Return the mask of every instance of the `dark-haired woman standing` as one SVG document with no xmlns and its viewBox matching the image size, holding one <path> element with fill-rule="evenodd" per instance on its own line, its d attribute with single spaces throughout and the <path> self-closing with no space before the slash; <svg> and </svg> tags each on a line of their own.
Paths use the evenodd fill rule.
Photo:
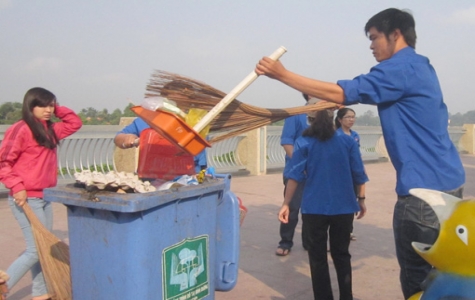
<svg viewBox="0 0 475 300">
<path fill-rule="evenodd" d="M 353 299 L 352 294 L 352 283 L 351 256 L 349 252 L 350 234 L 355 213 L 359 212 L 357 218 L 361 218 L 366 214 L 365 197 L 365 183 L 368 179 L 365 173 L 358 145 L 353 139 L 346 135 L 336 134 L 333 124 L 333 111 L 323 110 L 310 117 L 314 120 L 310 126 L 295 143 L 289 170 L 285 175 L 289 179 L 283 205 L 279 213 L 279 220 L 284 223 L 288 221 L 289 205 L 298 183 L 306 178 L 301 207 L 303 224 L 307 231 L 308 250 L 313 290 L 315 299 L 333 299 L 327 256 L 327 239 L 329 233 L 330 249 L 331 255 L 336 269 L 341 300 Z M 358 187 L 356 196 L 353 183 Z M 354 201 L 358 197 L 359 202 Z"/>
<path fill-rule="evenodd" d="M 356 118 L 356 114 L 354 110 L 347 107 L 345 107 L 338 110 L 335 119 L 335 125 L 337 129 L 337 133 L 349 135 L 352 139 L 353 138 L 360 148 L 360 138 L 359 134 L 355 131 L 351 129 L 355 122 Z M 353 233 L 353 228 L 350 235 L 350 239 L 355 242 L 356 237 Z"/>
<path fill-rule="evenodd" d="M 7 129 L 0 147 L 0 180 L 10 191 L 8 199 L 10 207 L 22 230 L 26 244 L 26 249 L 12 264 L 7 271 L 9 277 L 7 281 L 0 279 L 0 285 L 7 285 L 10 289 L 30 270 L 32 275 L 32 300 L 38 300 L 50 299 L 41 268 L 30 224 L 22 208 L 26 201 L 47 229 L 51 231 L 53 218 L 51 204 L 43 199 L 43 189 L 53 187 L 57 184 L 57 148 L 59 141 L 79 130 L 82 124 L 80 119 L 71 109 L 58 105 L 55 95 L 46 89 L 37 87 L 29 90 L 24 96 L 22 112 L 22 119 Z M 62 122 L 52 122 L 51 120 L 55 115 Z"/>
<path fill-rule="evenodd" d="M 351 129 L 353 126 L 355 122 L 356 118 L 356 114 L 354 110 L 350 108 L 346 107 L 342 108 L 337 111 L 337 115 L 335 118 L 335 125 L 337 129 L 337 132 L 346 134 L 353 138 L 358 145 L 359 147 L 360 145 L 360 139 L 359 134 L 355 131 Z"/>
</svg>

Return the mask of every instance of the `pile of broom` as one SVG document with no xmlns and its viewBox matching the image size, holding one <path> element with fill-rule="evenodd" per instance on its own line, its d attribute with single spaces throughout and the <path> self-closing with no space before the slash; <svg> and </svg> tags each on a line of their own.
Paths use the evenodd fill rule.
<svg viewBox="0 0 475 300">
<path fill-rule="evenodd" d="M 243 133 L 251 130 L 271 124 L 284 119 L 290 116 L 326 109 L 337 109 L 340 105 L 333 103 L 324 101 L 320 101 L 312 105 L 281 109 L 276 109 L 262 108 L 250 105 L 234 99 L 210 124 L 210 132 L 212 136 L 209 141 L 211 144 Z M 226 95 L 225 93 L 204 83 L 191 78 L 161 70 L 156 70 L 152 75 L 150 80 L 146 88 L 147 92 L 146 97 L 160 96 L 175 101 L 181 110 L 186 111 L 192 108 L 197 108 L 209 111 L 219 103 Z"/>
<path fill-rule="evenodd" d="M 72 294 L 70 272 L 70 263 L 69 246 L 58 238 L 43 225 L 31 208 L 27 202 L 22 208 L 30 222 L 42 270 L 50 297 L 55 300 L 68 300 L 72 299 Z"/>
</svg>

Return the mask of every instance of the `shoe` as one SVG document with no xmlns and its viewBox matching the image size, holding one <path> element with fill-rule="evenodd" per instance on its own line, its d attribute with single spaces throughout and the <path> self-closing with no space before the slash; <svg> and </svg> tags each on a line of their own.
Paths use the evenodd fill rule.
<svg viewBox="0 0 475 300">
<path fill-rule="evenodd" d="M 356 237 L 355 234 L 354 236 L 352 232 L 350 235 L 350 241 L 356 241 Z"/>
<path fill-rule="evenodd" d="M 279 246 L 276 251 L 275 254 L 278 256 L 286 256 L 290 253 L 291 249 L 290 248 L 286 248 Z"/>
<path fill-rule="evenodd" d="M 9 277 L 5 272 L 0 270 L 0 300 L 4 300 L 6 299 L 6 295 L 8 292 L 8 288 L 6 283 L 9 278 Z"/>
</svg>

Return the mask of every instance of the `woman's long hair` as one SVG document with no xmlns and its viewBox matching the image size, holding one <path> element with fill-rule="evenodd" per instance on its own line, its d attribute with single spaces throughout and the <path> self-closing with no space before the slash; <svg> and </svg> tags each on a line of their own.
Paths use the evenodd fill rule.
<svg viewBox="0 0 475 300">
<path fill-rule="evenodd" d="M 32 132 L 35 139 L 39 145 L 50 149 L 54 149 L 59 144 L 59 140 L 53 129 L 53 122 L 50 120 L 46 121 L 46 129 L 42 122 L 35 117 L 32 110 L 36 107 L 45 107 L 56 103 L 56 98 L 54 94 L 44 88 L 36 87 L 27 91 L 24 97 L 22 111 L 22 119 L 28 126 Z"/>
<path fill-rule="evenodd" d="M 333 123 L 333 111 L 329 110 L 320 110 L 322 111 L 317 111 L 315 116 L 309 127 L 304 131 L 302 135 L 316 138 L 321 141 L 325 141 L 331 139 L 335 133 L 335 129 Z"/>
<path fill-rule="evenodd" d="M 338 110 L 337 115 L 335 118 L 335 125 L 337 129 L 341 127 L 341 121 L 340 121 L 346 114 L 349 111 L 353 112 L 356 115 L 355 111 L 353 109 L 346 107 Z"/>
</svg>

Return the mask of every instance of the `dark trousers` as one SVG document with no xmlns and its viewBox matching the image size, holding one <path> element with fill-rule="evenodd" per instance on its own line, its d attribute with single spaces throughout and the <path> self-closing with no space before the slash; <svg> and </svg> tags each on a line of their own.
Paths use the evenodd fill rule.
<svg viewBox="0 0 475 300">
<path fill-rule="evenodd" d="M 296 227 L 298 223 L 299 218 L 299 214 L 302 198 L 305 181 L 299 183 L 295 192 L 289 205 L 289 223 L 280 223 L 280 235 L 281 239 L 279 243 L 279 247 L 286 249 L 291 249 L 293 246 L 293 239 Z M 302 225 L 302 243 L 304 248 L 306 249 L 305 237 L 305 229 Z M 285 188 L 288 179 L 284 178 L 284 196 L 285 194 Z"/>
<path fill-rule="evenodd" d="M 333 296 L 327 258 L 327 240 L 329 236 L 331 256 L 336 270 L 340 296 L 340 300 L 348 300 L 353 299 L 352 292 L 352 280 L 351 257 L 349 252 L 350 234 L 354 217 L 354 214 L 330 215 L 302 214 L 303 224 L 306 229 L 306 235 L 313 290 L 315 300 L 333 300 Z"/>
<path fill-rule="evenodd" d="M 400 281 L 403 294 L 405 299 L 422 290 L 421 284 L 427 276 L 433 267 L 416 253 L 411 244 L 413 242 L 419 242 L 433 245 L 437 238 L 439 233 L 439 220 L 430 206 L 422 200 L 416 197 L 409 195 L 410 196 L 399 197 L 396 203 L 393 216 L 393 228 L 396 250 L 396 254 L 400 268 Z M 463 187 L 452 191 L 446 191 L 445 193 L 453 195 L 462 199 Z"/>
</svg>

